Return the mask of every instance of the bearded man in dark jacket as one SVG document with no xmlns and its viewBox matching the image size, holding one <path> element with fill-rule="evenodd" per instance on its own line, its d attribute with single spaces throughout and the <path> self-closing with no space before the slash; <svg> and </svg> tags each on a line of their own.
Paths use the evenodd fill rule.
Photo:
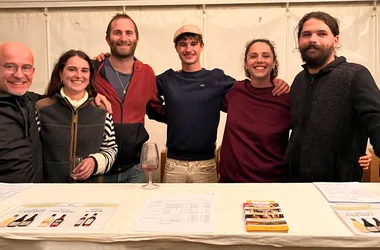
<svg viewBox="0 0 380 250">
<path fill-rule="evenodd" d="M 304 68 L 295 78 L 290 90 L 291 100 L 291 113 L 293 129 L 289 142 L 285 158 L 288 167 L 287 174 L 287 181 L 305 182 L 326 181 L 360 181 L 362 177 L 362 169 L 359 165 L 359 157 L 365 154 L 368 136 L 376 154 L 380 156 L 380 92 L 369 70 L 361 65 L 347 62 L 343 56 L 337 57 L 334 52 L 339 45 L 339 26 L 337 20 L 325 12 L 312 12 L 305 15 L 298 24 L 298 44 L 302 59 L 305 63 Z"/>
</svg>

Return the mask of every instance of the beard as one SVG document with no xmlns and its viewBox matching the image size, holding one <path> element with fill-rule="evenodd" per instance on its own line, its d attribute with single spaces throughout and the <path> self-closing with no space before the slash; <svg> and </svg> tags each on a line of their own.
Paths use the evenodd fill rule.
<svg viewBox="0 0 380 250">
<path fill-rule="evenodd" d="M 110 46 L 111 54 L 116 57 L 119 58 L 124 59 L 132 57 L 134 57 L 134 54 L 137 46 L 137 42 L 135 41 L 133 42 L 126 42 L 118 44 L 121 45 L 125 44 L 129 46 L 130 46 L 128 50 L 123 50 L 119 48 L 118 49 L 118 45 L 114 42 L 111 42 Z"/>
<path fill-rule="evenodd" d="M 309 68 L 319 68 L 325 65 L 328 60 L 334 52 L 334 48 L 333 45 L 327 47 L 314 44 L 310 44 L 302 48 L 300 48 L 301 57 L 304 63 L 305 62 Z M 309 49 L 315 49 L 316 51 L 314 55 L 309 55 L 308 53 Z"/>
</svg>

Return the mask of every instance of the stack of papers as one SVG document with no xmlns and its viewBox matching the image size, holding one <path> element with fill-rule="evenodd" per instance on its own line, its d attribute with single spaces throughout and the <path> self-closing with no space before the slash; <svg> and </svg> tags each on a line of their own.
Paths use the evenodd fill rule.
<svg viewBox="0 0 380 250">
<path fill-rule="evenodd" d="M 362 188 L 362 186 L 357 182 L 351 182 L 337 183 L 331 182 L 327 183 L 321 182 L 319 183 L 313 183 L 316 187 L 325 197 L 329 203 L 380 203 L 380 197 L 373 194 Z"/>
</svg>

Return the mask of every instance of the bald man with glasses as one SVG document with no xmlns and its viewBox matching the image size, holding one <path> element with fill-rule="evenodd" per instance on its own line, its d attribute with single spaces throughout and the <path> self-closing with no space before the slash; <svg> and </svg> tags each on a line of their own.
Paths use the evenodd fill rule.
<svg viewBox="0 0 380 250">
<path fill-rule="evenodd" d="M 40 142 L 35 117 L 35 110 L 34 106 L 39 96 L 38 95 L 27 91 L 31 85 L 34 74 L 34 58 L 32 53 L 29 48 L 22 44 L 13 42 L 0 44 L 0 144 L 0 182 L 15 183 L 19 183 L 42 182 L 42 155 Z"/>
</svg>

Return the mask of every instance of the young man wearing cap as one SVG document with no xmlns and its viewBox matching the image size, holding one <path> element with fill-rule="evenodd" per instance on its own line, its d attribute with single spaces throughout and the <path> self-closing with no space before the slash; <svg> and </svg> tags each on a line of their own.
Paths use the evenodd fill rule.
<svg viewBox="0 0 380 250">
<path fill-rule="evenodd" d="M 222 101 L 225 95 L 236 81 L 234 78 L 224 74 L 223 70 L 219 69 L 208 70 L 201 67 L 200 60 L 200 55 L 203 50 L 204 46 L 201 30 L 196 25 L 184 25 L 176 31 L 173 40 L 176 50 L 181 61 L 182 67 L 181 71 L 176 71 L 169 69 L 157 77 L 157 86 L 159 94 L 164 97 L 167 110 L 167 158 L 165 166 L 164 182 L 179 182 L 183 183 L 202 182 L 217 182 L 217 172 L 215 160 L 215 145 L 220 115 L 220 109 Z M 281 81 L 278 87 L 274 90 L 276 94 L 281 94 L 289 89 L 287 84 Z"/>
</svg>

